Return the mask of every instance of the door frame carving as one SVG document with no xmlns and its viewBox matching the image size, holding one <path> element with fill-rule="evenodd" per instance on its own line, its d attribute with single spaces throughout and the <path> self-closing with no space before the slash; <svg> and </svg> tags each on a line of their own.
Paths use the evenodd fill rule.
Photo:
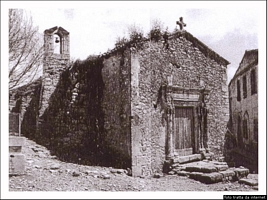
<svg viewBox="0 0 267 200">
<path fill-rule="evenodd" d="M 173 139 L 174 137 L 174 129 L 175 107 L 192 107 L 193 109 L 194 122 L 193 133 L 194 138 L 193 147 L 193 154 L 200 153 L 204 149 L 208 149 L 207 143 L 208 139 L 207 132 L 207 113 L 208 111 L 206 107 L 206 102 L 207 104 L 210 91 L 204 88 L 185 88 L 178 86 L 168 85 L 162 87 L 163 93 L 165 96 L 165 101 L 167 105 L 166 113 L 167 115 L 166 145 L 166 159 L 172 159 L 175 157 L 174 152 L 175 148 Z M 205 113 L 205 116 L 201 115 Z"/>
</svg>

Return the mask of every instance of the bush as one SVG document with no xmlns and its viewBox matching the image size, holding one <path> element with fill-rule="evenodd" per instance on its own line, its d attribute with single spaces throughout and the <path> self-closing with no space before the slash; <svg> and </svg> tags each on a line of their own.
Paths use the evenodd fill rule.
<svg viewBox="0 0 267 200">
<path fill-rule="evenodd" d="M 163 23 L 158 19 L 154 19 L 152 22 L 151 29 L 148 35 L 150 39 L 156 41 L 156 42 L 158 41 L 162 38 L 163 32 Z"/>
<path fill-rule="evenodd" d="M 143 31 L 141 27 L 136 25 L 137 24 L 134 24 L 128 27 L 128 32 L 130 40 L 130 41 L 135 42 L 141 41 L 144 37 L 144 35 Z"/>
</svg>

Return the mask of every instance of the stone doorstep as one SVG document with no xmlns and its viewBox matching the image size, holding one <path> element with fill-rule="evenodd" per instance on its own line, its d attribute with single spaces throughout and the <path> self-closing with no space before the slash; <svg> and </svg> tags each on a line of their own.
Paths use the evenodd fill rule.
<svg viewBox="0 0 267 200">
<path fill-rule="evenodd" d="M 258 184 L 258 180 L 254 179 L 244 178 L 241 179 L 237 182 L 239 183 L 251 186 L 257 186 Z"/>
<path fill-rule="evenodd" d="M 187 176 L 191 173 L 189 172 L 188 172 L 181 170 L 182 171 L 177 171 L 177 175 L 182 176 Z"/>
<path fill-rule="evenodd" d="M 9 156 L 9 175 L 17 175 L 24 174 L 25 172 L 25 164 L 26 164 L 25 160 L 25 156 L 22 154 L 15 153 L 15 154 L 10 153 Z"/>
<path fill-rule="evenodd" d="M 236 168 L 234 169 L 235 175 L 236 180 L 239 180 L 243 178 L 248 176 L 249 172 L 249 169 L 245 168 Z"/>
<path fill-rule="evenodd" d="M 249 179 L 243 178 L 239 180 L 240 185 L 241 184 L 245 184 L 251 186 L 257 186 L 258 184 L 258 180 L 253 179 Z"/>
<path fill-rule="evenodd" d="M 219 172 L 227 170 L 229 168 L 228 165 L 215 165 L 215 167 L 217 170 Z"/>
<path fill-rule="evenodd" d="M 218 170 L 219 169 L 214 166 L 210 165 L 196 165 L 194 166 L 187 166 L 185 169 L 185 171 L 192 172 L 197 172 L 208 173 L 217 172 Z"/>
<path fill-rule="evenodd" d="M 189 178 L 199 181 L 200 180 L 200 176 L 204 175 L 203 174 L 202 172 L 192 172 L 188 174 Z"/>
<path fill-rule="evenodd" d="M 218 172 L 223 175 L 223 178 L 232 177 L 236 176 L 235 175 L 235 172 L 232 170 L 228 170 L 224 171 Z"/>
<path fill-rule="evenodd" d="M 249 171 L 248 169 L 244 168 L 239 168 L 235 169 L 229 169 L 225 171 L 208 173 L 196 172 L 184 172 L 182 171 L 177 173 L 178 175 L 183 176 L 189 176 L 189 178 L 199 181 L 203 183 L 210 184 L 225 181 L 225 180 L 234 181 L 239 180 L 239 183 L 243 183 L 247 185 L 255 186 L 259 183 L 258 182 L 257 180 L 244 178 L 245 177 L 248 175 Z"/>
<path fill-rule="evenodd" d="M 201 158 L 201 154 L 192 154 L 192 155 L 177 157 L 179 158 L 174 158 L 174 163 L 180 163 L 180 164 L 184 163 L 197 161 L 201 160 L 202 156 Z"/>
<path fill-rule="evenodd" d="M 24 146 L 26 141 L 25 137 L 10 136 L 9 137 L 9 146 Z"/>
<path fill-rule="evenodd" d="M 223 175 L 221 173 L 217 172 L 212 172 L 214 173 L 205 174 L 205 173 L 199 176 L 198 179 L 199 181 L 203 183 L 210 184 L 220 182 L 223 180 Z"/>
</svg>

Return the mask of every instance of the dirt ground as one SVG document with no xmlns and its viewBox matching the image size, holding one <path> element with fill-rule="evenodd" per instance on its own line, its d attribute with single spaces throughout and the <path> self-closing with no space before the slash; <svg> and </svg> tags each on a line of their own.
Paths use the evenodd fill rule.
<svg viewBox="0 0 267 200">
<path fill-rule="evenodd" d="M 159 178 L 141 178 L 128 176 L 123 169 L 117 169 L 105 167 L 93 166 L 87 166 L 70 163 L 62 162 L 54 156 L 51 156 L 49 150 L 31 140 L 26 139 L 26 144 L 23 148 L 22 152 L 25 154 L 26 160 L 26 171 L 25 175 L 15 176 L 9 176 L 9 191 L 89 191 L 108 191 L 112 192 L 129 191 L 135 192 L 138 191 L 216 191 L 257 191 L 258 188 L 241 184 L 237 182 L 231 182 L 219 183 L 207 185 L 188 178 L 175 175 L 164 175 Z M 257 179 L 257 174 L 250 174 L 249 176 Z"/>
</svg>

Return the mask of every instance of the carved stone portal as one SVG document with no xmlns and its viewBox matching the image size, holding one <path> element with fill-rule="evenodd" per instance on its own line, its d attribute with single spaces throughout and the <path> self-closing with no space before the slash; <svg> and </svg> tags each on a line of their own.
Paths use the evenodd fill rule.
<svg viewBox="0 0 267 200">
<path fill-rule="evenodd" d="M 207 116 L 208 110 L 206 106 L 208 99 L 209 90 L 201 88 L 184 88 L 177 86 L 172 86 L 168 85 L 162 87 L 162 97 L 165 97 L 164 101 L 167 103 L 165 112 L 167 116 L 167 140 L 166 155 L 166 159 L 172 159 L 176 157 L 185 156 L 189 155 L 203 152 L 203 150 L 208 153 L 208 147 L 207 143 L 208 139 L 208 133 L 207 135 L 208 127 Z"/>
</svg>

